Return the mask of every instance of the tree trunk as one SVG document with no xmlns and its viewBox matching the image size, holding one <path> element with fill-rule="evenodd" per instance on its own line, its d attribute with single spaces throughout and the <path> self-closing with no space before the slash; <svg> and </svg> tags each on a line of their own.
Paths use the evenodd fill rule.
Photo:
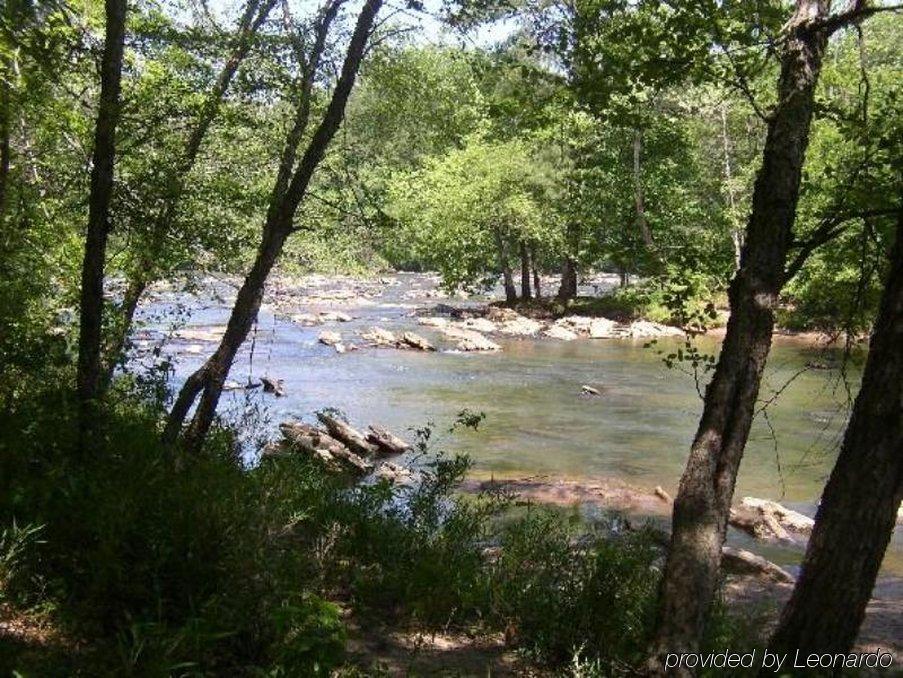
<svg viewBox="0 0 903 678">
<path fill-rule="evenodd" d="M 499 264 L 502 271 L 506 302 L 510 304 L 516 303 L 517 299 L 517 291 L 514 282 L 513 272 L 510 263 L 510 257 L 506 243 L 500 228 L 497 227 L 492 230 L 494 236 L 499 259 Z"/>
<path fill-rule="evenodd" d="M 558 299 L 562 301 L 568 301 L 576 297 L 577 293 L 577 259 L 579 247 L 579 226 L 571 221 L 566 228 L 566 245 L 567 251 L 562 262 L 561 281 L 557 295 Z"/>
<path fill-rule="evenodd" d="M 151 229 L 150 241 L 146 243 L 135 268 L 130 275 L 126 292 L 120 309 L 118 323 L 112 340 L 108 346 L 99 391 L 104 393 L 112 380 L 113 373 L 128 341 L 137 307 L 148 285 L 157 277 L 166 237 L 172 228 L 177 215 L 180 202 L 185 191 L 187 178 L 194 166 L 207 133 L 219 112 L 223 100 L 239 67 L 249 52 L 257 32 L 275 5 L 277 0 L 248 0 L 238 26 L 236 43 L 225 63 L 212 89 L 207 95 L 198 118 L 189 134 L 180 160 L 169 178 L 169 186 L 165 204 L 156 217 Z"/>
<path fill-rule="evenodd" d="M 542 298 L 541 285 L 541 281 L 539 271 L 537 264 L 537 260 L 535 248 L 535 245 L 530 245 L 530 256 L 533 278 L 533 289 L 535 298 L 538 300 Z"/>
<path fill-rule="evenodd" d="M 899 217 L 890 270 L 872 335 L 861 387 L 854 406 L 839 456 L 823 493 L 799 578 L 769 647 L 776 652 L 800 651 L 804 653 L 848 653 L 857 636 L 886 549 L 895 527 L 899 507 L 903 498 L 903 217 Z"/>
<path fill-rule="evenodd" d="M 79 350 L 77 373 L 77 391 L 80 409 L 80 427 L 82 443 L 86 443 L 93 429 L 101 376 L 101 356 L 104 270 L 107 241 L 110 228 L 109 215 L 114 175 L 115 137 L 120 108 L 121 74 L 123 58 L 126 14 L 126 0 L 105 0 L 106 27 L 101 69 L 101 85 L 95 133 L 89 200 L 89 213 L 81 278 Z"/>
<path fill-rule="evenodd" d="M 633 149 L 633 160 L 634 192 L 636 216 L 636 224 L 647 251 L 653 252 L 655 246 L 645 213 L 645 201 L 641 162 L 643 145 L 643 138 L 642 131 L 638 129 L 634 132 Z"/>
<path fill-rule="evenodd" d="M 532 300 L 531 282 L 531 270 L 532 268 L 529 250 L 525 241 L 521 241 L 520 245 L 521 267 L 521 298 L 524 300 Z"/>
<path fill-rule="evenodd" d="M 9 58 L 3 57 L 0 69 L 0 218 L 5 213 L 6 195 L 10 171 L 11 157 L 10 139 L 11 133 L 11 87 L 7 79 L 11 77 L 7 63 Z"/>
<path fill-rule="evenodd" d="M 286 239 L 291 232 L 295 214 L 315 171 L 340 125 L 377 14 L 383 0 L 367 0 L 360 12 L 349 44 L 340 75 L 323 118 L 315 131 L 295 172 L 291 173 L 294 157 L 294 150 L 291 143 L 297 129 L 297 123 L 290 133 L 271 200 L 261 242 L 252 268 L 239 291 L 226 331 L 217 349 L 204 365 L 188 378 L 180 391 L 166 424 L 164 439 L 167 443 L 175 442 L 191 407 L 199 393 L 202 397 L 184 438 L 185 452 L 196 453 L 202 445 L 213 420 L 223 384 L 237 352 L 258 314 L 266 280 L 281 251 Z M 327 24 L 338 10 L 338 4 L 334 3 L 320 21 Z M 299 113 L 309 104 L 310 89 L 299 106 Z"/>
<path fill-rule="evenodd" d="M 797 0 L 795 13 L 787 25 L 778 90 L 780 105 L 770 117 L 761 168 L 757 176 L 741 265 L 729 288 L 731 313 L 716 370 L 706 392 L 704 409 L 674 506 L 670 547 L 661 585 L 658 623 L 648 670 L 660 674 L 665 653 L 697 652 L 719 577 L 720 559 L 737 473 L 754 413 L 761 377 L 770 347 L 774 322 L 774 308 L 785 279 L 785 263 L 794 224 L 801 174 L 813 110 L 813 98 L 828 34 L 815 26 L 826 17 L 828 9 L 825 0 Z"/>
</svg>

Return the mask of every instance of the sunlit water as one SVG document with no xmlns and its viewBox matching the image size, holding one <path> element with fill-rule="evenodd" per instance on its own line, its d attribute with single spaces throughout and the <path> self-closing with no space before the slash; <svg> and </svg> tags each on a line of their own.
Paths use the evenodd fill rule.
<svg viewBox="0 0 903 678">
<path fill-rule="evenodd" d="M 284 380 L 285 398 L 238 390 L 223 394 L 220 411 L 235 417 L 252 405 L 262 408 L 267 425 L 273 428 L 286 417 L 308 417 L 322 407 L 338 407 L 355 424 L 381 423 L 400 433 L 432 422 L 442 448 L 471 455 L 477 476 L 516 477 L 540 475 L 573 478 L 615 477 L 647 489 L 659 485 L 674 494 L 698 420 L 702 404 L 692 375 L 666 366 L 657 352 L 668 347 L 666 339 L 649 348 L 644 341 L 606 339 L 565 342 L 548 339 L 496 339 L 504 350 L 491 354 L 434 353 L 368 348 L 340 355 L 316 340 L 324 329 L 340 331 L 349 343 L 364 343 L 356 333 L 377 324 L 389 330 L 412 329 L 445 348 L 454 345 L 430 328 L 416 326 L 413 310 L 445 303 L 459 306 L 465 302 L 424 297 L 434 285 L 426 276 L 403 275 L 364 305 L 328 303 L 296 306 L 292 312 L 339 310 L 355 315 L 354 321 L 304 328 L 264 306 L 253 340 L 245 344 L 229 377 L 241 382 L 264 374 Z M 778 340 L 771 351 L 760 404 L 740 472 L 736 495 L 771 498 L 811 515 L 837 453 L 850 398 L 839 369 L 806 369 L 811 361 L 840 363 L 837 358 L 804 344 Z M 146 323 L 145 340 L 156 340 L 178 302 L 190 310 L 189 328 L 223 325 L 231 307 L 230 287 L 217 284 L 222 300 L 164 293 L 143 312 Z M 166 350 L 176 356 L 176 385 L 210 353 L 215 343 L 170 339 Z M 446 432 L 463 408 L 486 414 L 479 431 Z M 884 568 L 903 574 L 899 528 Z M 757 545 L 755 549 L 783 562 L 797 560 L 800 553 Z M 601 389 L 602 397 L 580 396 L 582 383 Z M 858 367 L 848 363 L 846 383 L 858 382 Z M 699 345 L 708 352 L 717 351 L 717 339 L 702 339 Z M 748 540 L 733 534 L 732 539 L 748 546 Z"/>
</svg>

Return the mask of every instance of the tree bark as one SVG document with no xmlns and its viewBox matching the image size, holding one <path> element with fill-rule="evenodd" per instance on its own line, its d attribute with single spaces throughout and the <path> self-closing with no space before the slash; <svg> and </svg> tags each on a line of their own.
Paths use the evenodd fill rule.
<svg viewBox="0 0 903 678">
<path fill-rule="evenodd" d="M 814 91 L 827 42 L 827 33 L 817 27 L 830 10 L 825 0 L 797 0 L 794 15 L 787 24 L 778 87 L 779 105 L 770 118 L 761 167 L 756 180 L 741 265 L 729 288 L 731 313 L 716 370 L 706 392 L 704 409 L 674 506 L 670 547 L 661 585 L 657 627 L 648 668 L 652 673 L 662 673 L 664 654 L 697 651 L 719 577 L 720 558 L 738 469 L 754 414 L 761 377 L 770 348 L 774 323 L 774 308 L 785 279 L 785 263 L 794 224 L 802 170 L 812 116 Z"/>
<path fill-rule="evenodd" d="M 169 178 L 169 186 L 165 203 L 152 225 L 150 241 L 145 244 L 137 264 L 129 277 L 128 285 L 119 312 L 118 325 L 107 349 L 99 391 L 105 392 L 111 380 L 118 361 L 125 349 L 131 331 L 136 310 L 143 294 L 159 273 L 159 262 L 162 256 L 166 237 L 171 230 L 177 215 L 180 202 L 185 191 L 187 178 L 194 166 L 207 133 L 219 112 L 223 100 L 239 67 L 249 52 L 259 29 L 278 0 L 248 0 L 238 26 L 236 42 L 203 105 L 200 113 L 185 142 L 185 146 L 180 159 Z"/>
<path fill-rule="evenodd" d="M 531 279 L 531 259 L 528 247 L 525 241 L 521 241 L 520 245 L 521 267 L 521 298 L 524 300 L 532 300 Z"/>
<path fill-rule="evenodd" d="M 647 251 L 653 252 L 655 246 L 645 213 L 645 198 L 642 174 L 642 165 L 643 135 L 641 130 L 637 129 L 634 134 L 633 147 L 633 162 L 634 192 L 636 219 L 636 224 Z"/>
<path fill-rule="evenodd" d="M 5 212 L 6 196 L 11 164 L 11 149 L 10 145 L 11 127 L 11 87 L 7 79 L 11 76 L 7 64 L 8 58 L 4 57 L 0 67 L 0 218 Z"/>
<path fill-rule="evenodd" d="M 533 287 L 534 295 L 537 300 L 542 298 L 541 283 L 540 275 L 537 263 L 536 250 L 535 245 L 530 245 L 530 256 L 533 278 Z"/>
<path fill-rule="evenodd" d="M 258 314 L 266 280 L 281 251 L 287 237 L 291 233 L 295 214 L 315 171 L 340 125 L 377 14 L 383 0 L 367 0 L 360 11 L 332 97 L 320 123 L 315 131 L 295 172 L 292 168 L 295 152 L 290 145 L 298 127 L 297 123 L 289 134 L 280 169 L 273 191 L 261 242 L 252 268 L 240 289 L 222 340 L 214 353 L 203 366 L 188 378 L 179 393 L 169 417 L 164 433 L 164 442 L 175 442 L 191 407 L 200 393 L 200 402 L 184 437 L 184 450 L 194 454 L 200 449 L 213 420 L 223 384 L 237 352 Z M 330 23 L 338 9 L 338 3 L 332 3 L 321 19 L 321 25 Z M 302 97 L 299 113 L 309 110 L 310 89 Z"/>
<path fill-rule="evenodd" d="M 579 226 L 573 222 L 569 222 L 566 227 L 566 246 L 567 250 L 562 262 L 561 277 L 561 282 L 557 294 L 557 298 L 562 301 L 568 301 L 576 297 L 577 293 L 577 258 L 579 250 Z"/>
<path fill-rule="evenodd" d="M 516 303 L 517 299 L 517 291 L 514 283 L 514 279 L 510 261 L 510 257 L 506 243 L 500 228 L 496 227 L 493 231 L 499 259 L 499 264 L 502 271 L 506 302 L 510 304 Z"/>
<path fill-rule="evenodd" d="M 110 228 L 109 215 L 113 189 L 115 154 L 115 138 L 120 109 L 121 77 L 124 48 L 125 25 L 127 9 L 125 0 L 105 0 L 106 27 L 101 69 L 101 84 L 98 113 L 96 123 L 89 200 L 89 213 L 81 278 L 79 350 L 77 372 L 77 392 L 80 409 L 80 430 L 83 447 L 92 431 L 97 413 L 96 407 L 101 377 L 101 356 L 104 270 L 107 242 Z"/>
<path fill-rule="evenodd" d="M 857 636 L 885 552 L 894 529 L 903 493 L 903 217 L 899 217 L 889 273 L 872 335 L 861 387 L 854 406 L 839 456 L 823 493 L 799 578 L 769 646 L 775 652 L 799 651 L 806 653 L 848 653 Z"/>
</svg>

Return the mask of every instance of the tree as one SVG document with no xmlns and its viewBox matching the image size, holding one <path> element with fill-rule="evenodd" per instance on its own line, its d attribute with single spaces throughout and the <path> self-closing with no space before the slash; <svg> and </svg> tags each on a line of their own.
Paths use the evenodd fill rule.
<svg viewBox="0 0 903 678">
<path fill-rule="evenodd" d="M 661 587 L 658 623 L 649 670 L 662 672 L 661 657 L 667 653 L 696 651 L 718 581 L 720 560 L 737 473 L 751 425 L 762 374 L 770 348 L 778 296 L 788 277 L 787 260 L 791 249 L 802 170 L 814 108 L 814 94 L 830 34 L 874 11 L 860 2 L 838 13 L 831 14 L 829 3 L 816 0 L 797 0 L 794 12 L 785 26 L 780 55 L 781 69 L 778 85 L 777 107 L 769 114 L 761 167 L 756 180 L 740 267 L 729 288 L 731 314 L 715 373 L 706 391 L 704 409 L 674 506 L 671 541 Z"/>
<path fill-rule="evenodd" d="M 416 257 L 426 265 L 438 269 L 447 288 L 479 285 L 501 273 L 507 301 L 514 302 L 518 297 L 511 259 L 531 241 L 546 242 L 540 203 L 536 193 L 537 187 L 527 168 L 532 164 L 526 145 L 522 141 L 494 142 L 476 136 L 469 139 L 464 147 L 427 162 L 423 170 L 397 176 L 390 191 L 390 214 L 399 221 L 403 240 L 413 243 Z M 529 261 L 525 256 L 522 272 L 523 293 L 530 290 Z"/>
<path fill-rule="evenodd" d="M 257 33 L 276 3 L 276 0 L 248 0 L 237 26 L 230 50 L 220 71 L 206 96 L 179 152 L 179 157 L 169 170 L 165 179 L 162 203 L 154 215 L 150 217 L 151 223 L 140 245 L 134 248 L 139 252 L 135 264 L 128 272 L 128 282 L 119 311 L 119 316 L 113 339 L 107 350 L 106 361 L 100 386 L 101 392 L 107 387 L 130 334 L 135 313 L 146 289 L 164 269 L 163 263 L 166 259 L 165 244 L 173 229 L 186 187 L 187 180 L 195 164 L 207 134 L 218 113 L 235 75 L 251 48 Z"/>
<path fill-rule="evenodd" d="M 332 0 L 325 5 L 316 25 L 314 43 L 302 67 L 298 102 L 294 123 L 287 136 L 255 260 L 238 293 L 226 330 L 218 347 L 202 367 L 189 376 L 179 393 L 169 415 L 164 433 L 164 441 L 175 444 L 190 409 L 200 393 L 200 402 L 184 437 L 184 449 L 188 452 L 198 452 L 212 423 L 223 385 L 238 349 L 244 341 L 258 313 L 267 277 L 278 259 L 287 238 L 292 233 L 295 214 L 305 196 L 312 178 L 341 122 L 382 0 L 367 0 L 361 9 L 348 45 L 341 71 L 321 121 L 312 135 L 303 155 L 296 165 L 297 149 L 305 133 L 311 112 L 313 88 L 330 27 L 344 0 Z"/>
<path fill-rule="evenodd" d="M 77 380 L 77 391 L 80 404 L 81 428 L 83 436 L 89 435 L 95 423 L 96 401 L 100 394 L 102 371 L 101 360 L 104 270 L 107 242 L 110 230 L 109 218 L 114 176 L 116 130 L 119 116 L 126 15 L 126 0 L 105 0 L 106 19 L 104 48 L 101 64 L 101 86 L 94 140 L 93 163 L 89 199 L 89 212 L 81 279 L 80 329 Z"/>
<path fill-rule="evenodd" d="M 775 652 L 845 653 L 850 651 L 858 633 L 885 552 L 896 524 L 898 510 L 903 499 L 903 215 L 898 216 L 896 240 L 878 315 L 873 329 L 861 387 L 853 408 L 839 456 L 823 493 L 798 580 L 769 646 Z"/>
</svg>

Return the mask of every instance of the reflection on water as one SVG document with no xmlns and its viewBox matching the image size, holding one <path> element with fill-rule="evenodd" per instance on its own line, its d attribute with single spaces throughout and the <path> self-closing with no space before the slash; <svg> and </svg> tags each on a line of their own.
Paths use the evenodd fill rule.
<svg viewBox="0 0 903 678">
<path fill-rule="evenodd" d="M 422 353 L 383 349 L 365 349 L 341 355 L 315 340 L 324 328 L 337 330 L 354 343 L 356 332 L 377 324 L 392 330 L 413 328 L 412 307 L 437 304 L 436 299 L 412 298 L 411 287 L 430 287 L 422 276 L 399 276 L 403 284 L 389 287 L 369 305 L 322 305 L 319 309 L 340 309 L 358 317 L 354 321 L 307 328 L 263 310 L 251 355 L 249 341 L 237 360 L 230 377 L 239 381 L 264 374 L 284 379 L 287 397 L 277 399 L 257 393 L 252 397 L 268 407 L 273 426 L 286 416 L 303 416 L 325 406 L 340 408 L 356 424 L 379 422 L 400 432 L 432 422 L 444 431 L 464 407 L 487 414 L 478 432 L 465 431 L 444 437 L 447 449 L 470 453 L 477 473 L 499 477 L 544 474 L 573 477 L 614 476 L 647 488 L 660 485 L 674 494 L 702 406 L 691 375 L 665 366 L 654 348 L 644 348 L 643 341 L 599 340 L 496 339 L 504 348 L 496 354 Z M 848 395 L 837 370 L 805 370 L 813 349 L 778 341 L 773 348 L 761 397 L 763 403 L 780 391 L 780 396 L 756 417 L 738 480 L 737 497 L 748 495 L 779 500 L 810 515 L 834 460 L 845 420 Z M 196 304 L 190 324 L 204 326 L 226 322 L 227 304 Z M 183 379 L 213 348 L 208 342 L 200 355 L 178 355 L 176 380 Z M 234 411 L 246 405 L 244 392 L 224 393 L 221 409 Z M 580 396 L 582 383 L 600 388 L 602 397 Z M 422 326 L 416 330 L 442 346 L 442 336 Z M 717 341 L 710 339 L 700 342 L 707 351 L 717 351 Z M 847 378 L 855 384 L 859 375 L 852 372 Z M 297 311 L 319 310 L 305 305 Z M 167 300 L 150 309 L 159 311 Z M 899 533 L 893 550 L 899 551 Z"/>
</svg>

